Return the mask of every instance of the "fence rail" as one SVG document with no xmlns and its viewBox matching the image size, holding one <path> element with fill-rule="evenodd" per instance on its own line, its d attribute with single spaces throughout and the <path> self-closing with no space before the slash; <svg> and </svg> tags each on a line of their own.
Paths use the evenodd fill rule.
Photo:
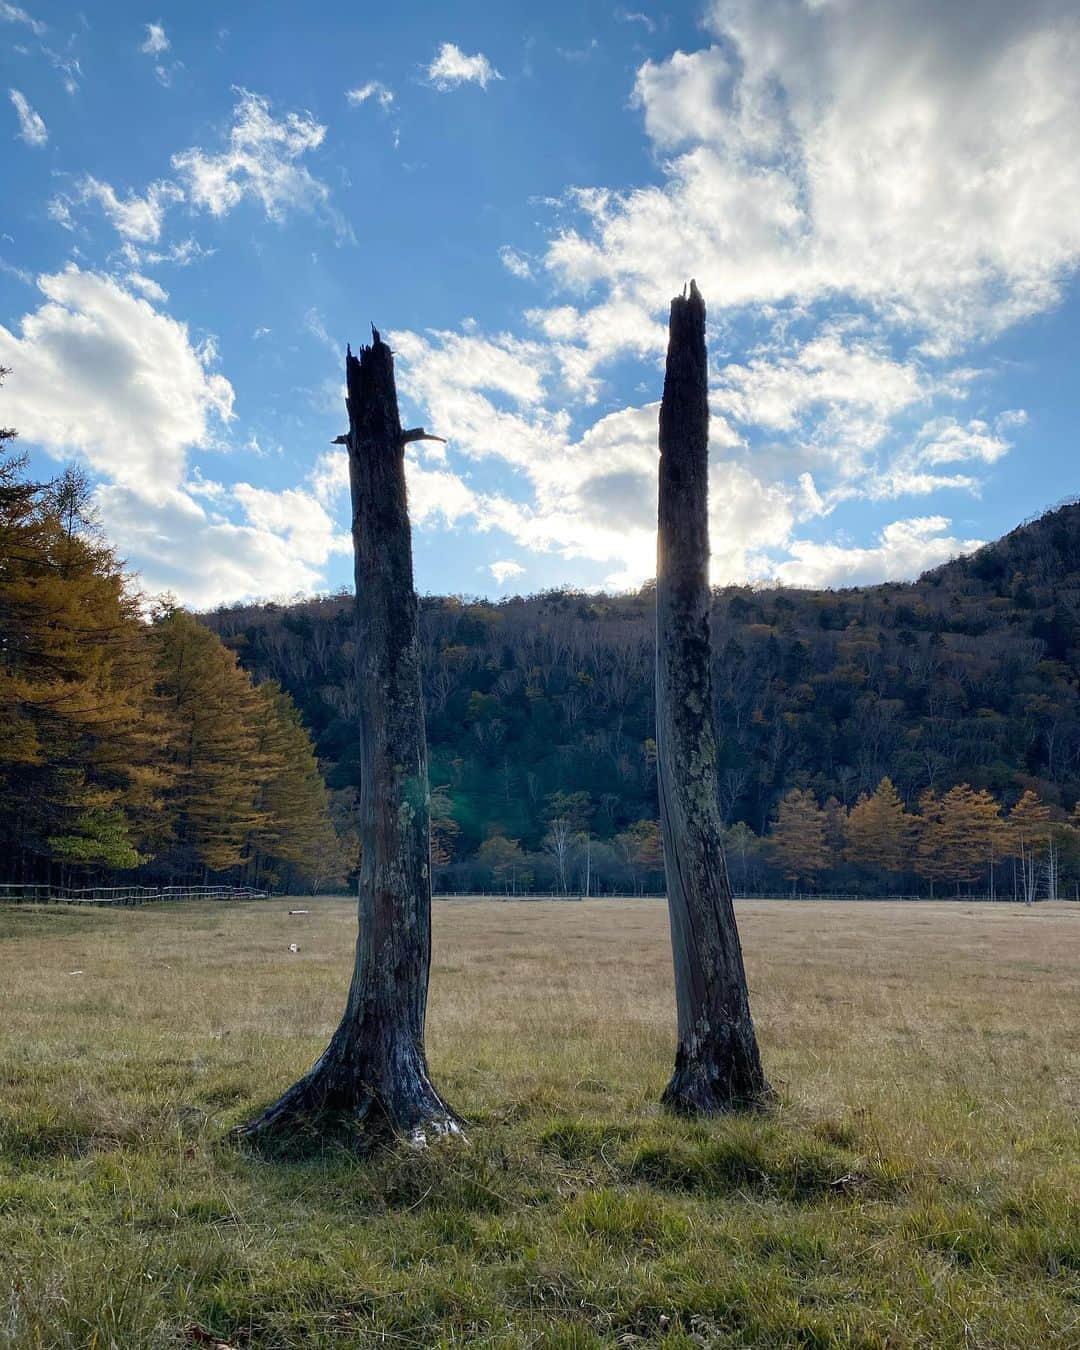
<svg viewBox="0 0 1080 1350">
<path fill-rule="evenodd" d="M 769 901 L 891 903 L 938 903 L 1025 904 L 1024 897 L 1008 893 L 990 894 L 898 894 L 874 895 L 851 893 L 773 891 L 760 893 L 735 891 L 734 899 L 740 901 Z M 433 893 L 433 900 L 491 899 L 513 901 L 560 901 L 579 902 L 585 899 L 599 900 L 616 899 L 666 899 L 666 893 L 662 891 L 595 893 L 588 896 L 577 892 L 540 891 L 516 892 L 488 890 L 482 891 Z M 1046 899 L 1080 900 L 1080 887 L 1075 896 L 1062 893 L 1053 897 L 1037 896 L 1032 903 L 1043 903 Z"/>
<path fill-rule="evenodd" d="M 0 884 L 0 903 L 70 904 L 132 906 L 161 901 L 198 899 L 219 901 L 267 898 L 271 893 L 264 889 L 220 885 L 147 887 L 143 886 L 66 888 L 44 884 Z"/>
</svg>

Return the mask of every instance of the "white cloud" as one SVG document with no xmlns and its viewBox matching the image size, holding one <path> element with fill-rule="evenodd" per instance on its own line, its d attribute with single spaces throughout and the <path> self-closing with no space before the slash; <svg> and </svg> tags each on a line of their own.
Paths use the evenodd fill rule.
<svg viewBox="0 0 1080 1350">
<path fill-rule="evenodd" d="M 533 278 L 533 271 L 530 261 L 523 253 L 509 245 L 505 245 L 499 248 L 499 258 L 503 265 L 513 276 L 524 280 Z"/>
<path fill-rule="evenodd" d="M 383 110 L 387 110 L 394 104 L 395 96 L 391 89 L 380 81 L 372 80 L 360 86 L 346 91 L 346 98 L 351 106 L 359 106 L 370 99 L 374 99 Z"/>
<path fill-rule="evenodd" d="M 983 540 L 963 539 L 945 534 L 952 522 L 945 516 L 927 516 L 895 521 L 883 528 L 876 545 L 868 548 L 795 540 L 787 545 L 792 558 L 775 566 L 771 574 L 782 584 L 820 588 L 860 586 L 888 579 L 907 579 L 958 555 L 972 552 L 982 546 Z"/>
<path fill-rule="evenodd" d="M 620 22 L 641 24 L 649 33 L 654 33 L 656 29 L 656 23 L 649 15 L 643 12 L 633 12 L 617 8 L 615 12 L 615 18 Z"/>
<path fill-rule="evenodd" d="M 981 481 L 969 473 L 940 473 L 941 467 L 961 464 L 989 466 L 995 464 L 1008 453 L 1013 444 L 1006 434 L 1026 423 L 1026 414 L 1021 410 L 1010 410 L 998 415 L 992 426 L 981 419 L 970 419 L 965 423 L 952 416 L 940 416 L 925 422 L 906 445 L 868 482 L 867 495 L 874 498 L 886 498 L 904 495 L 926 494 L 944 489 L 955 489 L 979 494 Z"/>
<path fill-rule="evenodd" d="M 165 215 L 169 207 L 183 200 L 184 194 L 176 185 L 167 180 L 151 183 L 142 197 L 130 190 L 125 198 L 121 198 L 110 184 L 88 175 L 80 183 L 77 198 L 57 198 L 50 205 L 50 211 L 62 223 L 70 223 L 70 206 L 74 203 L 97 202 L 113 226 L 124 239 L 137 243 L 155 243 L 160 239 Z"/>
<path fill-rule="evenodd" d="M 234 485 L 230 495 L 241 505 L 250 524 L 259 530 L 283 537 L 293 557 L 304 564 L 324 565 L 333 553 L 351 552 L 351 541 L 339 531 L 322 503 L 312 494 L 302 489 L 266 490 L 241 482 Z"/>
<path fill-rule="evenodd" d="M 784 431 L 796 430 L 805 413 L 840 407 L 864 411 L 882 423 L 926 397 L 923 375 L 913 362 L 899 362 L 869 340 L 845 340 L 840 332 L 824 330 L 790 354 L 752 356 L 745 364 L 731 363 L 720 371 L 715 403 L 738 422 Z"/>
<path fill-rule="evenodd" d="M 525 318 L 552 340 L 552 353 L 559 366 L 567 391 L 589 402 L 596 401 L 601 387 L 597 372 L 602 365 L 621 355 L 630 355 L 639 358 L 658 358 L 666 348 L 667 330 L 643 306 L 616 292 L 603 301 L 581 310 L 567 304 L 547 309 L 537 308 L 526 311 Z"/>
<path fill-rule="evenodd" d="M 428 423 L 450 438 L 450 454 L 505 462 L 516 476 L 515 491 L 475 493 L 462 484 L 454 515 L 470 515 L 480 530 L 501 530 L 523 548 L 598 563 L 606 568 L 608 585 L 635 586 L 655 572 L 657 404 L 625 409 L 599 419 L 576 440 L 571 433 L 569 416 L 563 409 L 552 413 L 543 400 L 542 352 L 512 351 L 479 337 L 438 334 L 426 337 L 395 331 L 391 340 L 400 357 L 399 390 L 430 413 Z M 806 494 L 763 483 L 747 466 L 717 458 L 712 467 L 713 577 L 718 581 L 745 578 L 763 550 L 783 545 Z M 514 411 L 499 406 L 485 393 L 521 396 Z M 716 418 L 713 445 L 722 447 L 728 434 Z M 532 384 L 526 384 L 515 356 L 525 363 Z M 448 485 L 440 482 L 437 501 L 448 494 Z"/>
<path fill-rule="evenodd" d="M 324 583 L 323 569 L 333 555 L 350 551 L 350 540 L 338 527 L 313 486 L 272 491 L 243 482 L 228 487 L 187 468 L 190 452 L 197 446 L 216 446 L 218 428 L 232 420 L 233 389 L 224 376 L 213 371 L 214 343 L 193 344 L 187 328 L 110 278 L 73 267 L 38 280 L 45 302 L 23 318 L 18 336 L 0 326 L 0 364 L 13 366 L 17 374 L 5 388 L 5 411 L 27 439 L 58 459 L 81 454 L 100 478 L 94 494 L 107 532 L 122 554 L 137 561 L 145 591 L 171 590 L 189 605 L 208 605 L 227 600 L 310 591 Z M 153 294 L 154 282 L 135 276 L 131 284 Z"/>
<path fill-rule="evenodd" d="M 714 579 L 776 576 L 774 557 L 792 548 L 791 576 L 845 578 L 919 569 L 970 545 L 930 516 L 896 522 L 867 550 L 795 540 L 797 523 L 827 515 L 842 500 L 922 495 L 948 489 L 976 493 L 1010 447 L 1021 418 L 960 416 L 955 407 L 987 373 L 957 363 L 957 354 L 1054 303 L 1080 259 L 1080 164 L 1072 150 L 1080 109 L 1080 19 L 1053 0 L 1020 9 L 992 0 L 977 15 L 923 0 L 899 8 L 885 0 L 722 0 L 708 10 L 716 45 L 641 65 L 634 93 L 656 155 L 658 181 L 628 190 L 573 188 L 556 205 L 576 209 L 578 223 L 553 237 L 543 262 L 564 296 L 525 312 L 535 340 L 515 355 L 529 376 L 485 383 L 462 356 L 466 339 L 480 371 L 508 360 L 514 339 L 472 331 L 401 336 L 404 391 L 430 412 L 429 423 L 452 438 L 445 464 L 460 456 L 501 461 L 515 486 L 474 496 L 477 527 L 503 530 L 521 546 L 611 564 L 611 579 L 627 582 L 651 574 L 655 501 L 655 411 L 628 407 L 575 431 L 584 408 L 605 396 L 604 371 L 626 357 L 642 363 L 641 398 L 660 387 L 669 297 L 681 280 L 696 275 L 711 304 Z M 531 260 L 508 244 L 500 256 L 513 275 L 527 276 Z"/>
<path fill-rule="evenodd" d="M 14 88 L 8 92 L 17 114 L 20 128 L 17 134 L 27 145 L 37 148 L 43 147 L 48 142 L 48 131 L 44 120 L 31 106 L 23 94 Z"/>
<path fill-rule="evenodd" d="M 149 23 L 145 25 L 146 37 L 139 49 L 141 53 L 153 56 L 159 55 L 169 50 L 171 44 L 160 21 L 155 23 Z"/>
<path fill-rule="evenodd" d="M 38 278 L 44 300 L 38 309 L 23 316 L 18 335 L 0 326 L 0 364 L 13 367 L 19 374 L 4 391 L 7 414 L 28 441 L 36 442 L 57 459 L 81 452 L 98 472 L 146 491 L 179 484 L 188 448 L 211 441 L 214 424 L 227 422 L 232 414 L 233 391 L 227 379 L 209 369 L 210 353 L 195 347 L 185 326 L 129 292 L 111 278 L 71 266 L 63 271 Z"/>
<path fill-rule="evenodd" d="M 484 54 L 467 55 L 455 43 L 443 42 L 427 70 L 428 79 L 441 91 L 448 91 L 468 82 L 477 83 L 484 90 L 492 80 L 499 80 L 503 78 Z"/>
<path fill-rule="evenodd" d="M 540 404 L 544 396 L 543 378 L 549 366 L 548 353 L 541 344 L 503 334 L 487 338 L 432 329 L 425 337 L 407 331 L 395 332 L 393 338 L 395 349 L 410 366 L 410 391 L 412 396 L 428 403 L 434 412 L 441 403 L 452 421 L 460 416 L 464 405 L 452 397 L 458 393 L 466 402 L 471 391 L 486 390 L 504 394 L 520 406 Z"/>
<path fill-rule="evenodd" d="M 322 214 L 344 235 L 348 228 L 330 204 L 330 189 L 299 160 L 322 145 L 327 129 L 306 112 L 290 112 L 278 121 L 272 114 L 268 99 L 240 88 L 226 149 L 216 153 L 196 146 L 172 156 L 172 165 L 183 181 L 189 202 L 219 217 L 227 214 L 247 196 L 259 201 L 270 220 L 281 221 L 290 209 Z"/>
<path fill-rule="evenodd" d="M 479 501 L 467 484 L 456 474 L 440 468 L 433 469 L 424 467 L 413 455 L 406 457 L 406 480 L 411 519 L 418 525 L 427 525 L 442 522 L 453 527 L 460 519 L 477 515 Z"/>
<path fill-rule="evenodd" d="M 445 525 L 452 526 L 462 519 L 477 516 L 482 502 L 458 475 L 440 467 L 434 468 L 425 467 L 411 448 L 406 455 L 405 468 L 410 517 L 415 526 Z M 324 506 L 331 506 L 349 492 L 348 458 L 346 450 L 330 450 L 320 455 L 309 477 L 313 497 Z"/>
<path fill-rule="evenodd" d="M 1080 186 L 1080 162 L 1072 151 L 1080 107 L 1080 20 L 1053 0 L 1018 7 L 995 0 L 972 9 L 922 0 L 901 6 L 878 0 L 857 5 L 786 0 L 721 0 L 710 9 L 710 23 L 723 45 L 642 65 L 635 89 L 648 132 L 665 159 L 663 184 L 622 193 L 595 190 L 577 195 L 588 229 L 567 231 L 551 244 L 547 265 L 567 286 L 618 285 L 654 309 L 665 303 L 674 279 L 695 274 L 714 307 L 810 302 L 846 293 L 897 326 L 915 326 L 927 351 L 942 352 L 1004 328 L 1056 301 L 1064 278 L 1080 258 L 1080 219 L 1073 208 Z"/>
<path fill-rule="evenodd" d="M 522 575 L 526 569 L 519 563 L 509 559 L 495 561 L 489 565 L 488 569 L 496 583 L 501 587 L 505 585 L 507 581 L 514 577 Z"/>
<path fill-rule="evenodd" d="M 156 281 L 137 272 L 129 272 L 125 279 L 129 288 L 137 290 L 149 300 L 159 303 L 164 303 L 168 301 L 168 292 Z"/>
<path fill-rule="evenodd" d="M 146 251 L 143 256 L 148 263 L 156 265 L 166 262 L 183 268 L 200 258 L 213 256 L 215 249 L 203 247 L 193 236 L 169 246 L 165 251 Z"/>
<path fill-rule="evenodd" d="M 169 590 L 183 602 L 196 607 L 209 607 L 226 601 L 263 597 L 284 597 L 317 589 L 324 580 L 318 566 L 299 556 L 288 532 L 280 533 L 248 523 L 237 524 L 224 518 L 216 508 L 226 503 L 221 494 L 207 493 L 212 511 L 208 511 L 190 492 L 176 486 L 149 497 L 130 484 L 104 483 L 97 488 L 95 499 L 108 534 L 122 555 L 140 559 L 142 588 L 150 594 Z"/>
<path fill-rule="evenodd" d="M 923 426 L 918 437 L 918 456 L 921 463 L 932 465 L 974 460 L 992 464 L 1005 455 L 1010 447 L 1009 442 L 980 419 L 974 419 L 964 425 L 951 418 L 939 418 Z"/>
<path fill-rule="evenodd" d="M 42 37 L 47 30 L 47 25 L 31 16 L 27 11 L 4 0 L 0 0 L 0 21 L 23 24 L 29 27 L 35 36 Z"/>
</svg>

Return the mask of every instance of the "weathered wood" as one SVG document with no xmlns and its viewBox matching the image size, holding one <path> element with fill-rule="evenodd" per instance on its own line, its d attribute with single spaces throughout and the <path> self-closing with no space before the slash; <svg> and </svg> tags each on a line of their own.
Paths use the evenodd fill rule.
<svg viewBox="0 0 1080 1350">
<path fill-rule="evenodd" d="M 353 511 L 357 632 L 356 676 L 360 717 L 361 782 L 359 816 L 362 851 L 358 906 L 359 929 L 353 974 L 343 1018 L 330 1043 L 311 1071 L 260 1117 L 241 1130 L 245 1136 L 286 1126 L 300 1118 L 343 1116 L 421 1140 L 430 1135 L 457 1133 L 458 1121 L 430 1081 L 423 1043 L 430 960 L 431 909 L 429 791 L 417 619 L 404 468 L 405 437 L 399 419 L 392 353 L 374 328 L 372 345 L 346 357 L 350 429 L 347 438 Z"/>
<path fill-rule="evenodd" d="M 678 1112 L 710 1114 L 755 1105 L 769 1096 L 750 1013 L 743 960 L 723 853 L 716 769 L 716 742 L 711 681 L 708 499 L 708 388 L 704 302 L 693 280 L 688 294 L 672 300 L 665 381 L 659 426 L 656 701 L 659 797 L 677 1002 L 678 1042 L 674 1074 L 661 1100 Z"/>
</svg>

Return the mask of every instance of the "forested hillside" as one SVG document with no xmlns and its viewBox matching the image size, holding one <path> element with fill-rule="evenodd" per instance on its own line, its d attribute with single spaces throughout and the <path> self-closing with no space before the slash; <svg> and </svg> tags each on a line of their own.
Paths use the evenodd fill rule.
<svg viewBox="0 0 1080 1350">
<path fill-rule="evenodd" d="M 162 601 L 151 608 L 95 523 L 88 484 L 75 468 L 46 484 L 29 480 L 24 459 L 3 449 L 15 433 L 0 429 L 0 883 L 203 882 L 211 877 L 260 885 L 312 885 L 344 877 L 357 851 L 347 823 L 339 836 L 330 824 L 326 789 L 307 733 L 291 699 L 270 679 L 256 685 L 214 634 L 183 609 Z"/>
<path fill-rule="evenodd" d="M 1080 692 L 1077 666 L 1080 599 L 1080 506 L 1070 503 L 1016 530 L 973 556 L 947 564 L 916 581 L 835 592 L 731 587 L 716 591 L 714 610 L 715 689 L 721 746 L 720 791 L 732 838 L 728 859 L 737 885 L 799 878 L 758 845 L 787 794 L 820 811 L 826 856 L 802 878 L 841 886 L 869 883 L 843 827 L 851 808 L 889 778 L 904 812 L 928 818 L 927 808 L 962 783 L 1006 814 L 1029 792 L 1051 821 L 1063 821 L 1080 797 Z M 645 884 L 659 877 L 653 712 L 653 594 L 648 586 L 636 594 L 611 597 L 560 591 L 495 603 L 429 596 L 420 605 L 437 855 L 444 884 L 564 884 L 586 881 Z M 203 616 L 257 680 L 274 679 L 291 694 L 312 734 L 341 819 L 357 786 L 355 707 L 350 674 L 354 645 L 350 600 L 341 595 L 283 605 L 241 606 Z M 987 843 L 994 860 L 1019 857 L 1021 847 L 1004 839 Z M 890 873 L 893 887 L 917 871 L 912 855 Z M 927 860 L 923 878 L 963 879 Z"/>
</svg>

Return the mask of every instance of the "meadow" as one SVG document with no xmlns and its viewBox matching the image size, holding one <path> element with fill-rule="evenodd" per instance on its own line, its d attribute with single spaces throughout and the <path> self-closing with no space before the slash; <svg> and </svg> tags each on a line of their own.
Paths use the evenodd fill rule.
<svg viewBox="0 0 1080 1350">
<path fill-rule="evenodd" d="M 337 1022 L 351 965 L 355 917 L 348 899 L 164 905 L 128 911 L 0 908 L 0 1347 L 575 1347 L 1019 1347 L 1080 1345 L 1080 906 L 743 902 L 738 911 L 762 1051 L 779 1103 L 760 1115 L 701 1123 L 666 1117 L 655 1105 L 671 1065 L 674 1016 L 665 906 L 660 901 L 436 902 L 428 1046 L 435 1080 L 467 1121 L 468 1142 L 359 1155 L 339 1142 L 272 1154 L 235 1145 L 227 1133 L 310 1066 Z"/>
</svg>

